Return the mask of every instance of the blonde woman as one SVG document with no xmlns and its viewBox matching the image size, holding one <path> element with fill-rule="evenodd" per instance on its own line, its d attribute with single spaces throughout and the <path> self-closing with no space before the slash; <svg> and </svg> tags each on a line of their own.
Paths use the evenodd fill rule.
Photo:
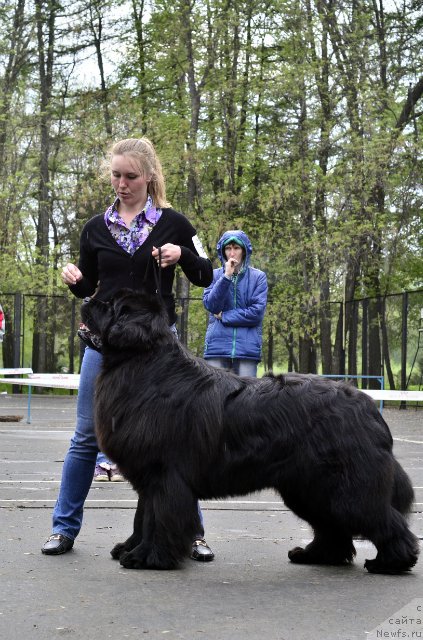
<svg viewBox="0 0 423 640">
<path fill-rule="evenodd" d="M 136 289 L 143 285 L 154 292 L 157 288 L 157 264 L 161 247 L 161 294 L 166 304 L 170 326 L 175 327 L 175 303 L 172 291 L 175 269 L 178 263 L 192 284 L 205 287 L 211 283 L 213 274 L 212 265 L 203 251 L 195 230 L 185 216 L 171 208 L 166 199 L 165 183 L 159 159 L 151 142 L 146 138 L 131 138 L 116 142 L 109 152 L 107 162 L 110 180 L 117 197 L 108 209 L 90 219 L 83 228 L 80 241 L 80 253 L 78 265 L 68 263 L 61 273 L 63 281 L 74 295 L 80 298 L 95 295 L 103 301 L 110 300 L 116 292 L 124 288 Z M 59 555 L 71 550 L 82 525 L 83 506 L 92 482 L 98 450 L 94 429 L 93 408 L 95 379 L 101 367 L 102 357 L 97 337 L 89 334 L 89 328 L 83 327 L 82 332 L 88 343 L 83 358 L 78 396 L 76 428 L 64 463 L 59 494 L 53 513 L 52 534 L 41 549 L 45 555 Z M 212 560 L 214 555 L 203 538 L 201 511 L 199 536 L 193 542 L 192 558 L 204 561 Z"/>
</svg>

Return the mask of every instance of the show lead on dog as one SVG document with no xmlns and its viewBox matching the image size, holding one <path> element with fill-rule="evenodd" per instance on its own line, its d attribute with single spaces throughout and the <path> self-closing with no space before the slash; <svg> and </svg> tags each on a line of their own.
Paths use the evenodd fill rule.
<svg viewBox="0 0 423 640">
<path fill-rule="evenodd" d="M 76 297 L 83 298 L 95 294 L 99 300 L 108 301 L 120 290 L 125 288 L 136 289 L 143 286 L 155 294 L 160 281 L 161 295 L 166 306 L 169 325 L 173 328 L 176 319 L 174 298 L 172 292 L 176 264 L 179 264 L 185 274 L 194 285 L 205 287 L 211 283 L 213 270 L 211 263 L 205 254 L 194 228 L 185 216 L 171 208 L 166 199 L 165 183 L 160 161 L 151 142 L 146 138 L 132 138 L 116 142 L 108 154 L 107 167 L 116 198 L 108 209 L 88 220 L 82 231 L 80 242 L 80 253 L 78 265 L 70 263 L 63 268 L 62 279 Z M 85 337 L 89 344 L 85 350 L 82 364 L 78 397 L 76 428 L 64 463 L 59 494 L 53 513 L 53 525 L 52 534 L 41 549 L 44 554 L 53 555 L 63 554 L 71 549 L 82 525 L 83 506 L 92 482 L 98 449 L 95 433 L 93 412 L 95 381 L 102 365 L 102 355 L 98 348 L 98 338 L 85 329 Z M 200 560 L 211 560 L 215 556 L 204 540 L 204 531 L 199 531 L 192 550 L 192 558 Z M 162 269 L 158 281 L 156 260 L 159 263 L 159 247 L 161 251 L 160 261 Z"/>
<path fill-rule="evenodd" d="M 204 290 L 203 297 L 204 306 L 210 313 L 206 335 L 204 356 L 210 365 L 220 368 L 229 369 L 242 376 L 256 376 L 258 363 L 261 359 L 262 341 L 262 324 L 267 302 L 267 294 L 268 290 L 266 273 L 249 265 L 253 247 L 249 238 L 242 230 L 229 230 L 223 234 L 217 244 L 217 252 L 223 267 L 214 270 L 212 284 Z"/>
</svg>

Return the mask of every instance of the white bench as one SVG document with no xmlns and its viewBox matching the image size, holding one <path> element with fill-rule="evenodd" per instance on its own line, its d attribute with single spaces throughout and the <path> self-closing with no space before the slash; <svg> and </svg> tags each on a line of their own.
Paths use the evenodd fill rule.
<svg viewBox="0 0 423 640">
<path fill-rule="evenodd" d="M 28 386 L 28 408 L 27 423 L 31 423 L 31 415 L 30 408 L 32 387 L 41 387 L 70 389 L 78 389 L 80 376 L 77 374 L 52 374 L 46 373 L 34 374 L 31 369 L 0 369 L 0 374 L 7 375 L 28 374 L 28 378 L 0 378 L 0 383 L 12 385 L 19 385 Z M 380 407 L 382 411 L 384 401 L 423 402 L 423 390 L 397 390 L 377 389 L 367 390 L 361 390 L 375 400 L 381 402 Z"/>
<path fill-rule="evenodd" d="M 418 402 L 423 402 L 423 390 L 412 391 L 406 390 L 392 390 L 384 389 L 384 376 L 364 375 L 351 375 L 324 374 L 323 377 L 348 380 L 369 379 L 377 380 L 381 387 L 378 389 L 360 389 L 365 393 L 374 399 L 379 401 L 379 407 L 381 414 L 383 410 L 383 401 Z"/>
<path fill-rule="evenodd" d="M 397 390 L 379 389 L 365 390 L 361 390 L 375 400 L 380 400 L 380 410 L 382 411 L 384 401 L 419 402 L 423 402 L 423 390 Z"/>
<path fill-rule="evenodd" d="M 423 401 L 423 390 L 401 390 L 376 389 L 372 390 L 361 390 L 365 393 L 371 397 L 376 400 L 380 400 L 384 401 L 388 400 L 395 401 L 414 401 L 418 402 Z"/>
<path fill-rule="evenodd" d="M 32 374 L 33 372 L 31 368 L 0 368 L 0 375 L 19 375 Z"/>
<path fill-rule="evenodd" d="M 70 390 L 79 388 L 79 384 L 80 374 L 58 374 L 44 373 L 34 374 L 31 369 L 24 370 L 0 369 L 0 374 L 9 375 L 14 375 L 10 372 L 28 373 L 28 378 L 0 378 L 0 383 L 16 386 L 28 386 L 28 398 L 27 423 L 31 424 L 31 405 L 32 387 L 62 388 Z"/>
</svg>

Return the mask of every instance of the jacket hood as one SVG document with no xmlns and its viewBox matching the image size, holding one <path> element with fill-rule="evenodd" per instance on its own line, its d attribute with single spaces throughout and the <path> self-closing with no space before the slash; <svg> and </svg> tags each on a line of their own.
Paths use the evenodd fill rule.
<svg viewBox="0 0 423 640">
<path fill-rule="evenodd" d="M 219 240 L 217 244 L 217 252 L 222 265 L 223 267 L 226 261 L 224 255 L 224 248 L 229 242 L 234 242 L 245 249 L 246 255 L 245 260 L 243 266 L 243 270 L 249 266 L 250 259 L 252 252 L 252 245 L 250 240 L 246 233 L 241 230 L 237 229 L 238 230 L 229 230 L 224 233 Z"/>
</svg>

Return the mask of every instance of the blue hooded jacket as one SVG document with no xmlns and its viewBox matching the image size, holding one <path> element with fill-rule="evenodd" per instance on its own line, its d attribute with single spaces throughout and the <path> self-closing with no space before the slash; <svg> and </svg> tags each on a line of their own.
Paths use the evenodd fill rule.
<svg viewBox="0 0 423 640">
<path fill-rule="evenodd" d="M 204 306 L 210 313 L 205 342 L 204 358 L 220 357 L 243 359 L 261 360 L 262 338 L 262 324 L 267 302 L 267 281 L 266 274 L 262 271 L 249 266 L 250 259 L 252 252 L 252 245 L 247 235 L 242 230 L 229 230 L 224 233 L 217 244 L 217 252 L 223 267 L 214 270 L 212 284 L 204 290 L 203 297 Z M 225 275 L 225 261 L 224 246 L 232 241 L 244 248 L 246 255 L 240 272 L 229 280 Z M 222 312 L 221 320 L 214 316 Z"/>
</svg>

